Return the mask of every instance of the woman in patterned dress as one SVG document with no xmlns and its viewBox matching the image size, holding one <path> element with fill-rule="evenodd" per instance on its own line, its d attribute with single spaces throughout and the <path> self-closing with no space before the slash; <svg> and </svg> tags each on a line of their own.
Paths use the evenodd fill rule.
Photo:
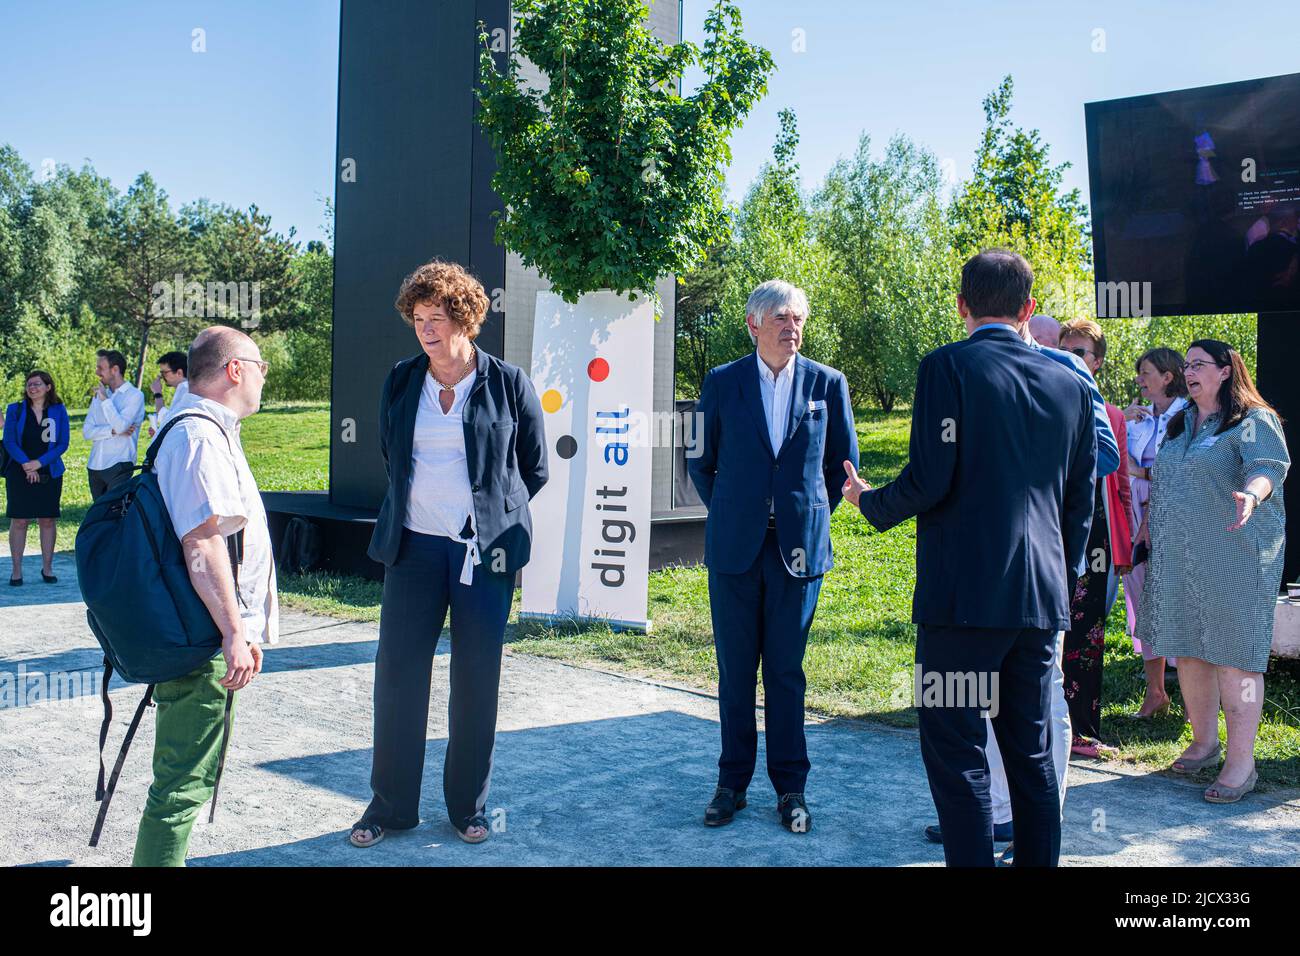
<svg viewBox="0 0 1300 956">
<path fill-rule="evenodd" d="M 1193 729 L 1193 741 L 1170 769 L 1183 774 L 1219 765 L 1218 714 L 1221 704 L 1227 725 L 1227 755 L 1214 783 L 1203 792 L 1207 802 L 1233 803 L 1256 786 L 1253 750 L 1264 697 L 1263 677 L 1271 648 L 1275 606 L 1283 571 L 1285 518 L 1281 487 L 1291 462 L 1278 416 L 1258 393 L 1239 354 L 1224 342 L 1199 339 L 1188 348 L 1184 369 L 1192 404 L 1171 422 L 1153 465 L 1146 538 L 1152 550 L 1136 636 L 1161 656 L 1177 656 L 1184 707 Z"/>
</svg>

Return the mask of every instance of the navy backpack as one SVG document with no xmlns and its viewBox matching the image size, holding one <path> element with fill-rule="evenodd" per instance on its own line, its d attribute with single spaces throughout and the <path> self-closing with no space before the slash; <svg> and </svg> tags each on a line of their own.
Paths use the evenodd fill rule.
<svg viewBox="0 0 1300 956">
<path fill-rule="evenodd" d="M 87 609 L 87 620 L 104 653 L 104 672 L 101 690 L 104 712 L 99 741 L 100 765 L 95 798 L 102 803 L 89 844 L 96 847 L 130 743 L 152 698 L 154 684 L 184 677 L 221 652 L 222 636 L 189 579 L 188 564 L 163 499 L 153 467 L 156 455 L 170 429 L 183 418 L 196 417 L 213 422 L 228 437 L 215 418 L 198 412 L 186 412 L 169 419 L 149 447 L 139 474 L 109 489 L 89 507 L 76 536 L 75 551 L 79 586 Z M 128 730 L 106 787 L 103 751 L 112 717 L 108 683 L 115 672 L 128 682 L 148 684 Z M 242 558 L 243 530 L 226 538 L 238 596 L 238 567 Z M 226 692 L 225 724 L 216 780 L 218 787 L 230 734 L 233 694 Z M 216 787 L 209 822 L 215 817 Z"/>
</svg>

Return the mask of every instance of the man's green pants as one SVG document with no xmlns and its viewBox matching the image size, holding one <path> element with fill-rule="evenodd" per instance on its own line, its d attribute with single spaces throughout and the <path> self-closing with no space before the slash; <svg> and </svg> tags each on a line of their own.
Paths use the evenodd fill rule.
<svg viewBox="0 0 1300 956">
<path fill-rule="evenodd" d="M 223 654 L 218 655 L 184 677 L 155 685 L 156 721 L 152 782 L 138 833 L 133 866 L 184 866 L 190 833 L 200 809 L 213 795 L 222 742 L 227 690 L 219 684 L 227 669 Z"/>
</svg>

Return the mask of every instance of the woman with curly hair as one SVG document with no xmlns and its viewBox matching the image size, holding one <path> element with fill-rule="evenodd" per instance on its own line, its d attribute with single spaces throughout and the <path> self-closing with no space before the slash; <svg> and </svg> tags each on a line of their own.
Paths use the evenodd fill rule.
<svg viewBox="0 0 1300 956">
<path fill-rule="evenodd" d="M 449 727 L 443 779 L 446 809 L 457 834 L 468 843 L 480 843 L 490 835 L 485 810 L 492 765 L 502 644 L 517 571 L 529 561 L 532 530 L 528 502 L 548 480 L 542 409 L 530 380 L 522 370 L 481 351 L 473 344 L 489 308 L 484 287 L 460 265 L 435 260 L 418 268 L 402 282 L 395 308 L 413 328 L 422 351 L 394 366 L 382 388 L 379 414 L 380 442 L 389 482 L 368 553 L 386 567 L 375 674 L 372 800 L 349 836 L 355 847 L 375 846 L 389 829 L 409 829 L 418 825 L 433 656 L 449 610 L 453 635 L 450 671 Z"/>
</svg>

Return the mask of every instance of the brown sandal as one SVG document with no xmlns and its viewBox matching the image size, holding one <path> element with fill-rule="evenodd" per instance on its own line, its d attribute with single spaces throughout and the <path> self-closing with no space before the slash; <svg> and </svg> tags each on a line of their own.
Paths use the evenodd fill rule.
<svg viewBox="0 0 1300 956">
<path fill-rule="evenodd" d="M 1175 760 L 1169 768 L 1172 772 L 1182 774 L 1192 774 L 1217 763 L 1221 758 L 1221 745 L 1216 743 L 1214 749 L 1203 758 L 1190 758 L 1182 757 Z"/>
</svg>

